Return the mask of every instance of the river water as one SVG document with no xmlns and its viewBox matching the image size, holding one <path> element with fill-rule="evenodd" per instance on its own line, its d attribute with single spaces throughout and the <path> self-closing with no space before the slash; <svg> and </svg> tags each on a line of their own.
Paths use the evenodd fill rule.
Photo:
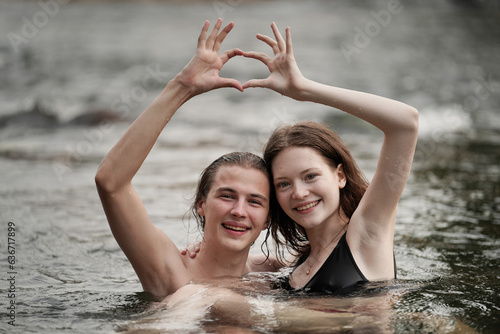
<svg viewBox="0 0 500 334">
<path fill-rule="evenodd" d="M 12 333 L 105 333 L 129 331 L 213 332 L 238 328 L 259 332 L 284 331 L 309 332 L 453 332 L 456 328 L 494 334 L 500 326 L 500 112 L 500 37 L 500 7 L 493 1 L 236 1 L 55 2 L 47 1 L 0 1 L 0 206 L 1 237 L 0 330 Z M 100 161 L 132 121 L 191 58 L 204 19 L 215 21 L 219 16 L 237 23 L 222 47 L 270 51 L 254 37 L 256 33 L 271 34 L 270 23 L 275 20 L 281 29 L 291 25 L 296 57 L 303 74 L 317 81 L 391 97 L 408 103 L 420 110 L 420 136 L 412 174 L 400 203 L 395 236 L 395 254 L 398 265 L 398 280 L 383 288 L 371 287 L 372 292 L 346 299 L 306 298 L 295 300 L 261 290 L 246 292 L 257 310 L 247 324 L 215 321 L 221 317 L 204 315 L 195 321 L 180 310 L 147 311 L 154 305 L 141 294 L 138 279 L 110 233 L 92 180 Z M 218 156 L 229 151 L 246 150 L 258 153 L 270 132 L 277 124 L 306 119 L 328 122 L 343 137 L 369 178 L 373 173 L 382 135 L 358 120 L 316 105 L 292 101 L 271 92 L 255 89 L 241 93 L 228 88 L 200 96 L 181 107 L 134 181 L 154 223 L 164 230 L 181 247 L 199 237 L 185 215 L 200 170 Z M 242 81 L 267 75 L 264 67 L 249 59 L 232 59 L 222 73 Z M 291 310 L 295 308 L 328 310 L 332 317 L 323 321 Z M 251 284 L 270 277 L 249 277 Z M 271 303 L 278 310 L 270 316 Z M 292 322 L 298 319 L 311 320 L 307 323 Z"/>
</svg>

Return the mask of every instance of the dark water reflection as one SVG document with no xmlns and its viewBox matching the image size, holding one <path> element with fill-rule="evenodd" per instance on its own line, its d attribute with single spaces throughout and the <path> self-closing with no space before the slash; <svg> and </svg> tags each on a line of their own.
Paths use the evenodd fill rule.
<svg viewBox="0 0 500 334">
<path fill-rule="evenodd" d="M 133 3 L 76 1 L 63 6 L 37 34 L 15 52 L 8 34 L 21 32 L 24 17 L 30 20 L 41 8 L 38 2 L 0 1 L 0 90 L 0 223 L 15 222 L 18 251 L 17 327 L 9 326 L 2 311 L 0 330 L 22 333 L 35 332 L 107 333 L 122 330 L 127 323 L 142 318 L 152 303 L 143 295 L 133 270 L 109 232 L 92 179 L 99 162 L 137 114 L 157 95 L 166 81 L 190 59 L 202 21 L 218 16 L 213 2 L 179 3 L 161 2 Z M 269 23 L 275 19 L 280 27 L 292 26 L 296 55 L 303 72 L 315 80 L 396 98 L 420 109 L 420 136 L 412 174 L 401 200 L 394 245 L 399 279 L 389 291 L 399 291 L 397 298 L 390 297 L 392 305 L 387 329 L 396 332 L 451 332 L 448 326 L 455 318 L 481 333 L 496 333 L 500 325 L 500 87 L 500 7 L 495 1 L 401 1 L 403 11 L 391 17 L 391 23 L 348 61 L 340 46 L 344 43 L 355 45 L 356 30 L 375 20 L 371 12 L 387 9 L 388 1 L 290 1 L 232 2 L 223 19 L 237 22 L 226 46 L 266 51 L 255 39 L 255 33 L 268 33 Z M 267 92 L 254 90 L 242 94 L 223 90 L 187 103 L 158 144 L 136 181 L 154 223 L 166 231 L 180 231 L 171 237 L 181 247 L 197 236 L 185 237 L 190 226 L 179 228 L 200 169 L 220 154 L 239 149 L 259 152 L 271 129 L 279 123 L 311 118 L 329 123 L 343 137 L 368 177 L 373 173 L 381 138 L 380 132 L 347 116 L 307 104 L 298 104 Z M 304 305 L 318 304 L 347 311 L 355 310 L 384 318 L 370 298 L 356 297 L 356 305 L 345 306 L 346 300 L 303 300 Z M 225 74 L 242 80 L 266 74 L 257 64 L 238 60 L 228 65 Z M 160 79 L 141 98 L 128 105 L 123 103 L 122 96 L 142 87 L 143 79 L 150 69 L 159 69 Z M 127 119 L 104 127 L 100 121 L 105 117 Z M 1 229 L 2 263 L 6 263 L 4 228 Z M 0 306 L 5 306 L 6 285 L 0 285 Z M 261 298 L 286 303 L 291 301 L 272 295 Z"/>
<path fill-rule="evenodd" d="M 428 202 L 428 206 L 416 223 L 420 221 L 431 227 L 431 232 L 424 238 L 409 238 L 408 243 L 412 247 L 433 247 L 439 255 L 440 260 L 448 265 L 449 273 L 427 283 L 420 291 L 409 294 L 414 306 L 419 305 L 424 310 L 431 309 L 439 304 L 460 318 L 470 322 L 476 319 L 498 319 L 500 300 L 498 292 L 500 287 L 499 281 L 500 199 L 500 153 L 498 142 L 479 140 L 465 140 L 457 138 L 453 143 L 441 142 L 435 154 L 440 157 L 430 162 L 415 166 L 413 182 L 423 185 L 432 191 L 425 192 Z M 497 323 L 489 324 L 487 320 L 476 328 L 481 328 L 486 332 L 493 332 Z M 422 140 L 421 145 L 427 144 Z"/>
</svg>

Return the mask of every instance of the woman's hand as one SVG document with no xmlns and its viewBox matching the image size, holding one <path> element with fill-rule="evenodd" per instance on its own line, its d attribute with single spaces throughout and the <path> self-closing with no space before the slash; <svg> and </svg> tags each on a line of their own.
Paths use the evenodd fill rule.
<svg viewBox="0 0 500 334">
<path fill-rule="evenodd" d="M 234 56 L 244 54 L 240 49 L 233 49 L 226 51 L 220 56 L 218 55 L 221 45 L 225 38 L 235 25 L 232 21 L 219 33 L 222 23 L 222 19 L 218 19 L 210 35 L 207 37 L 208 30 L 210 25 L 209 21 L 206 21 L 198 39 L 197 49 L 195 55 L 179 74 L 175 78 L 190 91 L 192 96 L 197 95 L 215 89 L 223 87 L 233 87 L 243 92 L 243 88 L 240 82 L 234 79 L 224 78 L 219 77 L 219 73 L 225 63 Z"/>
<path fill-rule="evenodd" d="M 190 258 L 195 258 L 197 253 L 199 253 L 201 245 L 201 241 L 197 241 L 193 243 L 180 250 L 182 256 L 183 255 L 189 255 Z"/>
<path fill-rule="evenodd" d="M 264 79 L 252 79 L 243 84 L 243 88 L 257 87 L 268 88 L 273 90 L 283 95 L 299 100 L 301 99 L 302 88 L 306 80 L 300 71 L 296 63 L 294 56 L 290 28 L 286 28 L 286 42 L 283 38 L 274 22 L 271 26 L 276 40 L 264 35 L 258 34 L 257 38 L 270 46 L 273 50 L 274 58 L 269 57 L 267 54 L 259 52 L 243 52 L 243 56 L 261 61 L 268 67 L 270 74 L 268 78 Z"/>
</svg>

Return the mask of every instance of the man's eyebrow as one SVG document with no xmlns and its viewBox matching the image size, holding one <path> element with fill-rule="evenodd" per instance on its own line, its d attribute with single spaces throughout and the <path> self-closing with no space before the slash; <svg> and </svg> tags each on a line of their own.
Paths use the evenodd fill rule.
<svg viewBox="0 0 500 334">
<path fill-rule="evenodd" d="M 268 199 L 264 196 L 260 194 L 250 194 L 251 197 L 254 197 L 259 198 L 266 202 L 268 202 Z"/>
<path fill-rule="evenodd" d="M 220 188 L 215 189 L 216 193 L 225 192 L 234 193 L 232 194 L 238 193 L 233 188 L 227 187 L 220 187 Z M 259 198 L 267 202 L 268 202 L 268 198 L 261 194 L 257 193 L 253 194 L 250 194 L 251 197 L 254 197 Z"/>
<path fill-rule="evenodd" d="M 217 192 L 225 192 L 236 193 L 236 192 L 233 188 L 227 187 L 220 187 L 215 190 Z"/>
</svg>

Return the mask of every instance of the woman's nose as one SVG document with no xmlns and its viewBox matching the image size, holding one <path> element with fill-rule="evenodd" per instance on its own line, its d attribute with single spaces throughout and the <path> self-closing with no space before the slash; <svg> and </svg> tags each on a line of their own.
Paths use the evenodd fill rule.
<svg viewBox="0 0 500 334">
<path fill-rule="evenodd" d="M 301 199 L 307 197 L 307 196 L 309 193 L 308 189 L 302 184 L 298 183 L 294 185 L 292 195 L 294 199 Z"/>
</svg>

